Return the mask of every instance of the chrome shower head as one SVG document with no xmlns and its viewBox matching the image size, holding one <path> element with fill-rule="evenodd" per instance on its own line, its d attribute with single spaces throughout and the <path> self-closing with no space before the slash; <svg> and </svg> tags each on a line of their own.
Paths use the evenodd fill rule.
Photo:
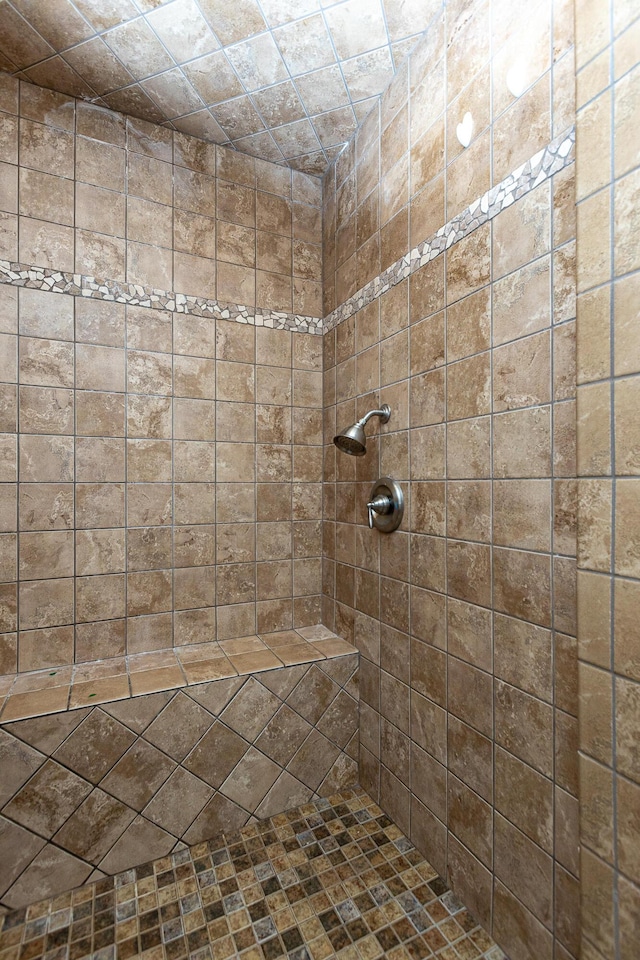
<svg viewBox="0 0 640 960">
<path fill-rule="evenodd" d="M 335 436 L 333 441 L 338 449 L 347 454 L 355 456 L 364 456 L 366 452 L 366 438 L 364 428 L 369 419 L 374 416 L 380 417 L 382 423 L 387 423 L 392 413 L 388 404 L 383 404 L 379 410 L 371 410 L 364 417 Z"/>
<path fill-rule="evenodd" d="M 341 451 L 350 455 L 359 456 L 363 456 L 366 452 L 366 439 L 364 430 L 360 423 L 356 423 L 343 431 L 334 437 L 334 443 Z"/>
</svg>

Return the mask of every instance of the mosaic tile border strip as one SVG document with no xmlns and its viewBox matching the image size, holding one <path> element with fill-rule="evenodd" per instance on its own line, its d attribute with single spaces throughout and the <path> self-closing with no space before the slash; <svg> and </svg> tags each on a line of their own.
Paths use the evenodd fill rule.
<svg viewBox="0 0 640 960">
<path fill-rule="evenodd" d="M 97 299 L 181 314 L 213 319 L 229 320 L 245 324 L 317 335 L 322 335 L 322 318 L 285 313 L 257 307 L 226 303 L 210 299 L 154 289 L 137 284 L 122 281 L 98 279 L 88 275 L 65 272 L 39 266 L 0 260 L 0 283 L 86 298 Z"/>
<path fill-rule="evenodd" d="M 435 870 L 366 793 L 358 788 L 337 793 L 245 827 L 239 832 L 194 846 L 58 897 L 0 917 L 0 957 L 6 960 L 20 957 L 122 960 L 141 955 L 155 960 L 244 958 L 248 960 L 329 960 L 337 955 L 349 960 L 366 960 L 437 957 L 441 960 L 506 960 L 504 953 L 451 892 Z"/>
<path fill-rule="evenodd" d="M 350 656 L 280 668 L 38 718 L 0 725 L 0 906 L 15 910 L 41 898 L 60 895 L 81 883 L 116 874 L 175 851 L 179 843 L 200 844 L 254 821 L 357 785 L 359 745 L 358 706 L 358 653 Z"/>
<path fill-rule="evenodd" d="M 323 332 L 329 331 L 353 315 L 461 240 L 525 195 L 575 161 L 575 127 L 571 127 L 540 151 L 440 228 L 437 232 L 417 246 L 368 283 L 364 287 L 324 318 Z"/>
</svg>

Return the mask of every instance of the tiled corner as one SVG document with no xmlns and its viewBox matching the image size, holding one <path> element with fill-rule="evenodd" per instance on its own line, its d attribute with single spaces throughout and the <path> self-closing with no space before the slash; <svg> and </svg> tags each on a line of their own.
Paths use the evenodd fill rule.
<svg viewBox="0 0 640 960">
<path fill-rule="evenodd" d="M 182 137 L 224 145 L 261 160 L 289 164 L 293 169 L 320 176 L 348 139 L 439 10 L 440 4 L 405 3 L 401 8 L 389 0 L 312 3 L 301 6 L 246 0 L 233 12 L 214 2 L 198 7 L 184 0 L 174 0 L 174 4 L 123 7 L 120 15 L 105 14 L 99 4 L 84 1 L 78 9 L 66 3 L 56 16 L 48 7 L 36 13 L 13 11 L 7 15 L 1 48 L 3 68 L 32 83 L 52 88 L 48 95 L 50 107 L 65 130 L 67 96 L 88 99 L 82 130 L 88 132 L 101 125 L 100 106 L 149 122 L 162 123 Z M 111 124 L 110 133 L 117 143 L 118 125 Z"/>
<path fill-rule="evenodd" d="M 581 879 L 582 883 L 581 928 L 583 949 L 597 959 L 624 955 L 633 945 L 640 909 L 640 877 L 637 836 L 629 830 L 639 793 L 638 757 L 630 750 L 640 675 L 630 641 L 632 635 L 630 613 L 638 593 L 640 569 L 634 559 L 640 539 L 637 511 L 638 441 L 632 409 L 640 371 L 629 312 L 636 283 L 638 259 L 634 244 L 629 241 L 629 201 L 638 195 L 638 155 L 630 147 L 630 124 L 637 109 L 638 56 L 636 11 L 600 1 L 586 17 L 579 13 L 576 22 L 577 97 L 577 246 L 578 310 L 577 314 L 578 374 L 577 410 L 579 515 L 577 608 L 578 612 Z"/>
<path fill-rule="evenodd" d="M 578 653 L 575 586 L 579 509 L 575 442 L 576 392 L 575 157 L 572 12 L 569 5 L 521 13 L 517 24 L 479 2 L 464 8 L 447 5 L 441 25 L 410 53 L 407 76 L 393 79 L 379 108 L 368 116 L 324 178 L 325 412 L 323 622 L 357 646 L 361 655 L 361 783 L 413 841 L 510 956 L 579 956 Z M 373 480 L 387 473 L 399 481 L 406 497 L 403 523 L 390 537 L 368 531 L 365 504 Z M 389 423 L 369 428 L 368 455 L 358 461 L 334 449 L 335 432 L 385 401 L 393 410 Z M 590 548 L 600 567 L 612 560 L 607 538 L 611 492 L 596 480 L 589 494 L 598 514 L 591 529 Z M 527 62 L 527 88 L 516 97 L 504 81 L 512 62 Z M 463 149 L 455 133 L 467 110 L 473 118 L 470 144 Z M 592 403 L 583 419 L 605 446 L 608 432 L 592 415 Z M 603 718 L 611 701 L 596 683 Z"/>
</svg>

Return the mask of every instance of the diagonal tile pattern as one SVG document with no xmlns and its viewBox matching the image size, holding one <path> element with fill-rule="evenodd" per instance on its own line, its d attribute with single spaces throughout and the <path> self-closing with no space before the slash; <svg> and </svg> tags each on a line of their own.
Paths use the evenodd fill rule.
<svg viewBox="0 0 640 960">
<path fill-rule="evenodd" d="M 12 908 L 63 892 L 91 878 L 113 874 L 174 851 L 179 843 L 200 844 L 223 832 L 238 829 L 256 817 L 271 817 L 293 806 L 355 784 L 359 751 L 357 670 L 358 653 L 239 677 L 229 678 L 80 709 L 67 714 L 15 721 L 0 726 L 0 765 L 3 789 L 0 810 L 0 905 Z M 319 701 L 309 710 L 312 697 Z"/>
<path fill-rule="evenodd" d="M 33 82 L 213 142 L 232 145 L 240 151 L 317 175 L 322 174 L 381 94 L 401 62 L 442 6 L 439 0 L 234 0 L 110 0 L 62 0 L 40 4 L 25 0 L 1 0 L 0 68 Z"/>
<path fill-rule="evenodd" d="M 244 958 L 248 960 L 328 960 L 339 955 L 344 960 L 377 960 L 382 957 L 451 960 L 506 960 L 505 955 L 457 900 L 433 868 L 367 794 L 358 789 L 344 791 L 247 826 L 238 832 L 192 847 L 7 915 L 0 923 L 0 957 L 70 957 L 76 960 L 92 957 L 123 960 L 139 955 L 157 960 Z"/>
</svg>

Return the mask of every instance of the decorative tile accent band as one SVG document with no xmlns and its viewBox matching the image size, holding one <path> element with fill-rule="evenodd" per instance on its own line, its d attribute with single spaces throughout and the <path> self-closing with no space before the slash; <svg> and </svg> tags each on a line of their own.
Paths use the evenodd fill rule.
<svg viewBox="0 0 640 960">
<path fill-rule="evenodd" d="M 0 260 L 0 282 L 16 286 L 28 287 L 45 291 L 102 300 L 208 318 L 230 320 L 245 324 L 319 335 L 323 333 L 322 318 L 290 314 L 261 308 L 227 303 L 179 293 L 162 291 L 136 284 L 113 280 L 104 280 L 81 274 L 75 274 L 37 266 Z"/>
<path fill-rule="evenodd" d="M 12 285 L 163 310 L 190 315 L 235 321 L 241 323 L 318 335 L 332 329 L 410 275 L 549 178 L 574 162 L 575 128 L 572 127 L 522 165 L 420 244 L 372 280 L 323 319 L 222 302 L 184 294 L 159 290 L 121 281 L 97 279 L 83 274 L 74 274 L 37 266 L 0 260 L 0 282 Z"/>
<path fill-rule="evenodd" d="M 572 127 L 541 150 L 443 226 L 435 233 L 389 267 L 325 317 L 323 324 L 323 332 L 330 330 L 379 297 L 478 228 L 545 181 L 574 162 L 575 127 Z"/>
<path fill-rule="evenodd" d="M 346 656 L 215 681 L 2 725 L 0 731 L 1 786 L 0 791 L 0 905 L 13 909 L 61 893 L 97 876 L 115 874 L 175 851 L 182 843 L 197 844 L 245 826 L 253 817 L 262 818 L 354 786 L 357 781 L 358 735 L 358 653 Z"/>
</svg>

